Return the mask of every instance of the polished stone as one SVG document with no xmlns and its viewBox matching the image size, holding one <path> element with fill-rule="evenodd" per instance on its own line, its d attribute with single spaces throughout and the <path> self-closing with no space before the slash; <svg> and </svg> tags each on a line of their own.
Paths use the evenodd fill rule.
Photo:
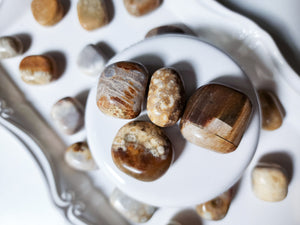
<svg viewBox="0 0 300 225">
<path fill-rule="evenodd" d="M 98 108 L 105 114 L 111 116 L 118 118 L 125 119 L 131 119 L 137 117 L 140 113 L 142 104 L 144 100 L 145 92 L 148 80 L 148 73 L 146 69 L 143 65 L 133 62 L 117 62 L 106 67 L 99 79 L 97 90 L 97 94 L 96 99 Z"/>
<path fill-rule="evenodd" d="M 112 206 L 121 214 L 126 218 L 132 222 L 137 223 L 142 223 L 146 222 L 152 217 L 156 210 L 156 207 L 151 206 L 138 201 L 128 196 L 116 188 L 111 195 L 109 199 Z"/>
<path fill-rule="evenodd" d="M 161 0 L 124 0 L 124 5 L 127 10 L 131 15 L 136 16 L 142 16 L 154 10 L 160 6 L 161 2 Z"/>
<path fill-rule="evenodd" d="M 84 121 L 84 115 L 83 108 L 79 102 L 75 99 L 70 97 L 67 97 L 60 100 L 54 104 L 52 108 L 51 115 L 55 123 L 65 134 L 69 134 L 70 135 L 75 133 L 81 129 L 83 125 Z"/>
<path fill-rule="evenodd" d="M 208 84 L 197 89 L 187 103 L 184 114 L 181 120 L 180 126 L 182 135 L 190 142 L 199 146 L 221 153 L 228 153 L 233 151 L 237 148 L 246 129 L 249 121 L 252 110 L 252 106 L 248 97 L 244 94 L 231 88 L 218 84 Z"/>
<path fill-rule="evenodd" d="M 111 151 L 113 160 L 116 166 L 122 171 L 128 175 L 143 181 L 153 181 L 159 178 L 167 171 L 171 164 L 173 159 L 173 150 L 171 142 L 160 128 L 149 122 L 138 121 L 134 121 L 128 123 L 121 128 L 120 128 L 113 141 Z"/>
<path fill-rule="evenodd" d="M 288 188 L 288 178 L 286 172 L 283 168 L 276 164 L 264 163 L 260 163 L 253 169 L 252 174 L 252 186 L 254 194 L 260 199 L 265 201 L 274 202 L 283 200 L 287 196 Z"/>
<path fill-rule="evenodd" d="M 181 28 L 177 26 L 173 25 L 166 25 L 162 26 L 156 27 L 147 32 L 149 33 L 147 33 L 145 36 L 145 38 L 147 38 L 159 35 L 166 34 L 185 34 L 186 32 Z"/>
<path fill-rule="evenodd" d="M 23 51 L 23 44 L 19 38 L 11 36 L 3 36 L 5 37 L 0 37 L 0 59 L 2 59 L 14 57 L 21 54 Z"/>
<path fill-rule="evenodd" d="M 102 27 L 108 23 L 108 14 L 107 7 L 105 1 L 106 0 L 79 0 L 77 6 L 78 19 L 82 27 L 87 30 L 93 30 Z"/>
<path fill-rule="evenodd" d="M 175 69 L 169 68 L 161 68 L 152 75 L 149 87 L 147 103 L 147 112 L 150 119 L 153 123 L 161 127 L 166 127 L 174 125 L 179 119 L 182 114 L 183 109 L 184 105 L 184 89 L 182 81 L 179 74 Z"/>
<path fill-rule="evenodd" d="M 65 160 L 68 165 L 73 168 L 77 170 L 88 171 L 97 169 L 97 166 L 92 156 L 88 146 L 87 143 L 83 142 L 77 142 L 68 147 L 65 153 Z"/>
</svg>

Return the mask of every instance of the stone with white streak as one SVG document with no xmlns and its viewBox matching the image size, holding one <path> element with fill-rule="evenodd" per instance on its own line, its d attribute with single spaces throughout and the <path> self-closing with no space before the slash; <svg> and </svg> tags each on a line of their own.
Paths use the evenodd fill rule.
<svg viewBox="0 0 300 225">
<path fill-rule="evenodd" d="M 2 59 L 14 57 L 21 54 L 23 51 L 23 44 L 19 38 L 10 36 L 3 36 L 5 37 L 0 37 L 0 59 Z"/>
<path fill-rule="evenodd" d="M 113 207 L 121 214 L 129 220 L 136 223 L 143 223 L 148 221 L 152 216 L 156 210 L 156 207 L 151 206 L 140 202 L 128 196 L 117 189 L 115 189 L 111 195 L 110 198 L 110 202 Z"/>
</svg>

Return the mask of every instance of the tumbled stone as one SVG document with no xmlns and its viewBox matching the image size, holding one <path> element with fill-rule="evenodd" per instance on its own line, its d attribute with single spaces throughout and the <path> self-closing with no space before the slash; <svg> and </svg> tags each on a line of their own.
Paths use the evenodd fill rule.
<svg viewBox="0 0 300 225">
<path fill-rule="evenodd" d="M 204 219 L 211 220 L 219 220 L 223 219 L 226 215 L 230 206 L 230 205 L 232 198 L 232 189 L 230 189 L 230 190 L 215 198 L 209 201 L 202 204 L 196 206 L 196 210 L 199 215 Z"/>
<path fill-rule="evenodd" d="M 89 75 L 94 76 L 100 75 L 103 70 L 104 70 L 106 62 L 107 61 L 105 56 L 103 52 L 102 52 L 94 45 L 90 44 L 90 45 L 85 46 L 80 53 L 77 59 L 77 64 L 82 73 Z"/>
<path fill-rule="evenodd" d="M 283 117 L 282 113 L 280 109 L 280 105 L 279 101 L 275 95 L 272 92 L 264 90 L 259 90 L 258 92 L 259 96 L 260 104 L 262 112 L 262 128 L 266 130 L 273 130 L 277 129 L 282 125 Z"/>
<path fill-rule="evenodd" d="M 143 101 L 148 80 L 148 73 L 146 69 L 143 65 L 137 63 L 131 62 L 117 62 L 106 67 L 99 79 L 96 99 L 98 108 L 105 114 L 111 116 L 123 119 L 131 119 L 136 117 L 140 114 Z"/>
<path fill-rule="evenodd" d="M 108 13 L 106 5 L 104 0 L 79 0 L 77 6 L 78 19 L 82 27 L 87 30 L 93 30 L 101 27 L 107 24 L 109 19 L 108 18 Z"/>
<path fill-rule="evenodd" d="M 238 146 L 250 119 L 252 108 L 249 98 L 244 94 L 231 88 L 218 84 L 208 84 L 197 89 L 188 102 L 180 124 L 182 136 L 190 142 L 202 147 L 221 153 L 228 153 L 234 151 Z"/>
<path fill-rule="evenodd" d="M 75 99 L 70 97 L 67 97 L 60 100 L 54 104 L 52 108 L 51 115 L 56 125 L 65 133 L 70 135 L 75 133 L 81 129 L 83 125 L 84 121 L 83 115 L 84 115 L 83 109 L 80 103 Z"/>
<path fill-rule="evenodd" d="M 0 37 L 0 59 L 2 59 L 14 57 L 21 54 L 23 51 L 23 44 L 19 38 L 10 36 L 3 36 L 5 37 Z"/>
<path fill-rule="evenodd" d="M 73 168 L 79 170 L 86 171 L 93 170 L 97 169 L 97 166 L 92 156 L 88 146 L 85 142 L 77 142 L 68 147 L 65 153 L 65 160 L 68 165 Z"/>
<path fill-rule="evenodd" d="M 169 33 L 176 34 L 183 34 L 187 33 L 181 28 L 173 25 L 163 25 L 165 26 L 160 26 L 152 29 L 146 34 L 145 38 L 147 38 L 159 35 L 166 34 L 171 34 Z"/>
<path fill-rule="evenodd" d="M 154 73 L 151 78 L 148 94 L 147 105 L 147 112 L 150 119 L 153 123 L 161 127 L 166 127 L 174 125 L 179 119 L 182 113 L 184 105 L 184 89 L 182 81 L 179 74 L 175 69 L 169 68 L 161 68 Z"/>
<path fill-rule="evenodd" d="M 23 59 L 20 64 L 19 68 L 21 76 L 21 79 L 28 84 L 36 85 L 40 85 L 49 83 L 55 79 L 56 78 L 56 74 L 55 68 L 56 66 L 53 60 L 47 56 L 39 55 L 35 55 L 33 56 L 28 56 Z"/>
<path fill-rule="evenodd" d="M 160 128 L 149 122 L 138 121 L 134 121 L 128 123 L 121 128 L 120 128 L 113 141 L 111 150 L 113 161 L 117 167 L 128 175 L 143 181 L 152 181 L 157 179 L 163 175 L 167 171 L 171 164 L 173 159 L 173 149 L 170 141 Z"/>
<path fill-rule="evenodd" d="M 64 10 L 63 6 L 59 0 L 33 0 L 31 4 L 31 10 L 34 17 L 36 21 L 40 24 L 44 26 L 50 26 L 54 25 L 59 22 L 62 18 L 64 14 Z"/>
<path fill-rule="evenodd" d="M 160 6 L 161 2 L 161 0 L 124 0 L 124 3 L 125 7 L 130 14 L 134 16 L 141 16 L 146 14 L 154 10 Z"/>
<path fill-rule="evenodd" d="M 121 214 L 126 218 L 132 222 L 139 223 L 143 223 L 148 221 L 153 215 L 156 210 L 156 207 L 151 206 L 138 201 L 128 196 L 122 192 L 118 189 L 115 189 L 112 194 L 111 194 L 109 199 L 112 206 Z"/>
<path fill-rule="evenodd" d="M 260 199 L 265 201 L 274 202 L 283 200 L 286 196 L 288 191 L 288 178 L 286 173 L 283 168 L 276 164 L 260 163 L 253 169 L 252 174 L 252 186 L 254 194 Z"/>
</svg>

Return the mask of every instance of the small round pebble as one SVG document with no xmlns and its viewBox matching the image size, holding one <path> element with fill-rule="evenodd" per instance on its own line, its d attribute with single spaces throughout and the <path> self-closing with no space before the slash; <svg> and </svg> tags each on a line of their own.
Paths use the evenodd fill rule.
<svg viewBox="0 0 300 225">
<path fill-rule="evenodd" d="M 83 115 L 84 116 L 83 108 L 79 102 L 74 98 L 71 97 L 67 97 L 60 100 L 54 104 L 52 108 L 51 115 L 56 125 L 65 133 L 70 135 L 75 133 L 81 129 L 83 125 L 84 121 Z"/>
<path fill-rule="evenodd" d="M 23 59 L 20 64 L 19 67 L 21 78 L 25 83 L 34 85 L 38 85 L 47 84 L 54 80 L 56 78 L 55 63 L 52 59 L 47 56 L 41 55 L 35 55 L 31 56 L 28 56 Z"/>
<path fill-rule="evenodd" d="M 166 25 L 162 26 L 156 27 L 152 29 L 146 34 L 145 38 L 147 38 L 159 35 L 166 34 L 171 34 L 169 33 L 176 34 L 185 34 L 186 32 L 181 28 L 177 26 L 171 25 Z"/>
<path fill-rule="evenodd" d="M 3 36 L 5 37 L 0 37 L 0 59 L 2 59 L 14 57 L 21 54 L 23 51 L 23 44 L 19 38 L 11 36 Z"/>
<path fill-rule="evenodd" d="M 284 169 L 280 166 L 276 164 L 264 163 L 260 163 L 253 169 L 252 174 L 252 186 L 254 194 L 260 199 L 265 201 L 274 202 L 280 201 L 284 199 L 287 195 L 288 189 L 288 178 L 286 173 Z"/>
<path fill-rule="evenodd" d="M 75 169 L 85 171 L 93 170 L 97 169 L 97 166 L 92 156 L 88 146 L 85 142 L 77 142 L 68 147 L 65 153 L 65 160 L 69 166 Z"/>
<path fill-rule="evenodd" d="M 40 24 L 44 26 L 50 26 L 54 25 L 60 21 L 64 15 L 64 9 L 62 3 L 58 0 L 33 0 L 31 4 L 31 10 L 34 17 L 36 21 Z"/>
<path fill-rule="evenodd" d="M 154 10 L 160 6 L 161 2 L 161 0 L 124 0 L 124 5 L 127 10 L 131 15 L 136 16 L 142 16 Z"/>
</svg>

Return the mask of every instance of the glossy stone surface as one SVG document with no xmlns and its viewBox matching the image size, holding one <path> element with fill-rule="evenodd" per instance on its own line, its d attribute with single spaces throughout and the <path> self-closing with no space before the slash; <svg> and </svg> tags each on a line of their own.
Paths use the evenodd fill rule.
<svg viewBox="0 0 300 225">
<path fill-rule="evenodd" d="M 147 105 L 147 112 L 150 119 L 153 123 L 161 127 L 166 127 L 174 125 L 179 119 L 182 114 L 183 109 L 184 105 L 184 89 L 182 81 L 179 74 L 175 69 L 169 68 L 161 68 L 154 73 L 151 78 L 148 94 Z"/>
<path fill-rule="evenodd" d="M 94 45 L 90 44 L 90 45 L 85 46 L 79 54 L 78 58 L 77 59 L 77 63 L 78 67 L 82 73 L 92 76 L 97 76 L 101 74 L 105 67 L 106 61 L 107 61 L 105 56 L 103 52 L 102 52 Z"/>
<path fill-rule="evenodd" d="M 178 34 L 183 34 L 187 33 L 181 28 L 173 25 L 166 25 L 162 26 L 156 27 L 150 30 L 145 36 L 145 38 L 147 38 L 159 35 L 166 34 L 171 34 L 169 33 Z"/>
<path fill-rule="evenodd" d="M 173 159 L 173 149 L 170 141 L 160 128 L 149 122 L 138 121 L 134 121 L 128 123 L 121 128 L 116 135 L 113 141 L 111 151 L 113 160 L 116 166 L 122 171 L 128 175 L 143 181 L 152 181 L 157 179 L 163 175 L 167 171 L 171 164 Z"/>
<path fill-rule="evenodd" d="M 128 196 L 122 192 L 118 189 L 115 189 L 112 194 L 111 194 L 109 199 L 112 206 L 121 214 L 126 218 L 132 222 L 139 223 L 143 223 L 148 221 L 153 215 L 156 210 L 156 207 L 151 206 L 138 201 Z"/>
<path fill-rule="evenodd" d="M 254 194 L 260 199 L 265 201 L 274 202 L 283 200 L 286 196 L 288 191 L 288 178 L 286 173 L 284 169 L 278 165 L 274 164 L 260 163 L 253 169 L 252 174 L 252 186 Z"/>
<path fill-rule="evenodd" d="M 31 10 L 34 17 L 36 21 L 40 24 L 44 26 L 51 26 L 59 22 L 62 18 L 64 14 L 64 9 L 60 1 L 58 0 L 33 0 L 31 4 Z"/>
<path fill-rule="evenodd" d="M 221 153 L 228 153 L 234 151 L 238 146 L 248 124 L 252 109 L 251 103 L 248 97 L 244 94 L 231 88 L 218 84 L 209 84 L 199 88 L 191 97 L 188 102 L 180 124 L 182 136 L 190 142 L 202 147 Z"/>
<path fill-rule="evenodd" d="M 196 210 L 199 215 L 204 219 L 211 220 L 219 220 L 223 219 L 226 215 L 230 206 L 230 205 L 232 198 L 232 191 L 230 188 L 230 190 L 215 198 L 209 201 L 202 204 L 196 206 Z"/>
<path fill-rule="evenodd" d="M 106 67 L 99 79 L 96 99 L 98 108 L 105 114 L 111 116 L 123 119 L 131 119 L 137 117 L 140 113 L 142 104 L 144 100 L 145 92 L 148 80 L 148 73 L 146 69 L 143 65 L 137 63 L 131 62 L 117 62 Z"/>
<path fill-rule="evenodd" d="M 283 120 L 283 115 L 280 108 L 280 104 L 278 99 L 272 92 L 265 90 L 260 90 L 258 91 L 262 114 L 262 128 L 266 130 L 275 130 L 279 128 L 282 124 Z"/>
<path fill-rule="evenodd" d="M 65 133 L 70 135 L 75 133 L 81 129 L 83 125 L 84 121 L 84 114 L 83 109 L 80 103 L 75 99 L 70 97 L 67 97 L 60 100 L 54 104 L 52 108 L 51 115 L 56 125 Z"/>
<path fill-rule="evenodd" d="M 68 147 L 65 153 L 65 160 L 68 165 L 73 168 L 79 170 L 86 171 L 93 170 L 97 169 L 97 166 L 92 156 L 89 148 L 86 142 L 77 142 Z"/>
<path fill-rule="evenodd" d="M 56 73 L 55 69 L 56 65 L 52 59 L 46 56 L 40 55 L 36 55 L 32 56 L 28 56 L 23 59 L 20 64 L 19 67 L 20 72 L 22 80 L 28 84 L 37 85 L 47 84 L 54 80 L 56 77 Z"/>
<path fill-rule="evenodd" d="M 2 59 L 14 57 L 21 54 L 23 51 L 23 44 L 19 38 L 10 36 L 3 36 L 5 37 L 0 37 L 0 59 Z"/>
<path fill-rule="evenodd" d="M 124 5 L 127 10 L 131 15 L 136 16 L 141 16 L 146 14 L 154 10 L 160 6 L 161 2 L 161 0 L 124 0 Z"/>
<path fill-rule="evenodd" d="M 79 0 L 77 6 L 78 19 L 82 27 L 87 30 L 93 30 L 101 27 L 107 24 L 108 22 L 108 14 L 106 5 L 104 0 Z"/>
</svg>

